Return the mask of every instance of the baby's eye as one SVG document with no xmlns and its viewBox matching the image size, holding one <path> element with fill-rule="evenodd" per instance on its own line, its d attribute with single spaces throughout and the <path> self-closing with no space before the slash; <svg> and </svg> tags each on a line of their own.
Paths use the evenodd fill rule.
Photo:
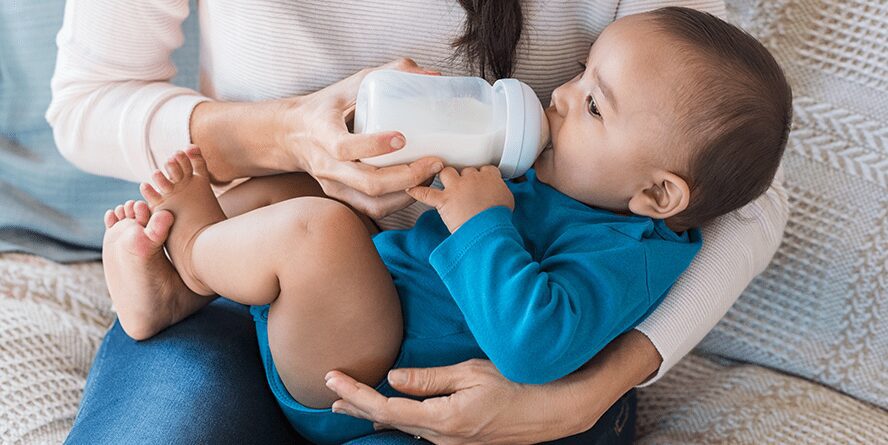
<svg viewBox="0 0 888 445">
<path fill-rule="evenodd" d="M 595 102 L 594 96 L 590 95 L 588 95 L 586 100 L 589 113 L 597 117 L 601 117 L 601 115 Z"/>
</svg>

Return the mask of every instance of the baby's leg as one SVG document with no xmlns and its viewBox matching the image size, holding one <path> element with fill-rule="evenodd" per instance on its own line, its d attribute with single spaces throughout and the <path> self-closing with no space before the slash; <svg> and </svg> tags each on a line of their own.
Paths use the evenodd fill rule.
<svg viewBox="0 0 888 445">
<path fill-rule="evenodd" d="M 218 199 L 225 215 L 230 218 L 263 207 L 297 197 L 306 196 L 325 197 L 324 193 L 317 181 L 306 173 L 300 172 L 252 178 L 225 192 Z"/>
<path fill-rule="evenodd" d="M 294 198 L 308 196 L 327 197 L 319 183 L 307 173 L 298 172 L 253 178 L 231 189 L 220 196 L 219 201 L 225 215 L 230 218 L 263 207 Z M 378 229 L 372 219 L 362 214 L 358 214 L 364 224 L 371 233 L 377 233 Z"/>
<path fill-rule="evenodd" d="M 152 213 L 144 202 L 128 201 L 105 214 L 106 232 L 103 243 L 103 265 L 110 295 L 124 330 L 134 339 L 143 340 L 200 309 L 215 297 L 197 295 L 187 287 L 171 264 L 163 249 L 173 218 L 169 212 Z M 242 214 L 258 208 L 300 196 L 324 196 L 320 185 L 306 173 L 291 173 L 251 179 L 223 194 L 218 200 L 225 214 L 230 217 Z M 363 217 L 368 230 L 376 231 L 375 225 L 369 218 Z M 178 162 L 173 160 L 171 166 Z"/>
<path fill-rule="evenodd" d="M 402 332 L 401 312 L 395 287 L 361 220 L 345 206 L 332 200 L 311 197 L 288 200 L 226 220 L 210 190 L 203 162 L 195 150 L 188 152 L 198 176 L 191 173 L 192 164 L 180 163 L 178 170 L 171 173 L 171 181 L 156 177 L 161 193 L 146 187 L 146 197 L 157 210 L 170 210 L 176 217 L 166 246 L 173 261 L 188 286 L 200 294 L 218 293 L 239 302 L 256 305 L 269 304 L 269 343 L 276 366 L 288 390 L 299 402 L 312 407 L 328 407 L 337 397 L 325 387 L 323 377 L 329 370 L 340 369 L 371 385 L 383 379 L 398 353 Z"/>
</svg>

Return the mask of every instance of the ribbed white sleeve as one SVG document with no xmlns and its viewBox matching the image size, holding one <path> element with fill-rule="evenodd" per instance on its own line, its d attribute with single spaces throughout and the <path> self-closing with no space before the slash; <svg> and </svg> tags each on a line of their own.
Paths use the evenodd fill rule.
<svg viewBox="0 0 888 445">
<path fill-rule="evenodd" d="M 168 82 L 177 73 L 170 57 L 172 52 L 183 44 L 184 37 L 180 26 L 188 14 L 188 0 L 162 0 L 127 2 L 112 0 L 68 0 L 65 9 L 64 23 L 57 37 L 59 49 L 55 71 L 51 84 L 52 101 L 45 117 L 52 126 L 56 143 L 63 156 L 78 167 L 91 173 L 135 181 L 148 180 L 152 171 L 175 151 L 190 143 L 189 119 L 195 104 L 207 99 L 195 91 L 175 86 Z"/>
<path fill-rule="evenodd" d="M 636 328 L 650 339 L 664 359 L 656 375 L 640 386 L 650 385 L 661 377 L 696 345 L 719 321 L 754 277 L 766 268 L 780 244 L 788 216 L 789 210 L 786 192 L 782 186 L 782 171 L 768 191 L 756 200 L 737 211 L 719 218 L 702 227 L 703 246 L 689 267 L 681 276 L 664 300 L 650 316 Z"/>
</svg>

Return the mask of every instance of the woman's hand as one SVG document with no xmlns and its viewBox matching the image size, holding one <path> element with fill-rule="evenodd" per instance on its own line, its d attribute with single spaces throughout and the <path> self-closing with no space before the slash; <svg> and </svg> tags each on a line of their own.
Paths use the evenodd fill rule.
<svg viewBox="0 0 888 445">
<path fill-rule="evenodd" d="M 459 172 L 452 167 L 448 167 L 441 171 L 439 178 L 444 187 L 443 191 L 422 185 L 408 189 L 407 193 L 416 200 L 436 208 L 445 224 L 451 233 L 455 232 L 461 225 L 476 215 L 491 207 L 502 206 L 514 210 L 514 197 L 503 180 L 500 171 L 491 164 L 478 169 L 469 167 L 463 169 Z"/>
<path fill-rule="evenodd" d="M 411 399 L 383 396 L 371 388 L 338 371 L 332 371 L 326 375 L 327 386 L 342 398 L 333 404 L 334 411 L 373 421 L 378 429 L 393 428 L 422 437 L 436 444 L 509 444 L 534 443 L 554 440 L 587 431 L 624 394 L 656 372 L 662 360 L 652 343 L 644 334 L 634 330 L 618 337 L 581 369 L 557 381 L 543 385 L 524 385 L 507 381 L 488 360 L 473 360 L 446 367 L 418 369 L 400 369 L 389 371 L 389 382 L 394 389 L 403 393 L 428 398 L 420 402 Z"/>
<path fill-rule="evenodd" d="M 548 406 L 558 403 L 569 403 L 569 400 L 556 401 L 542 386 L 516 384 L 506 380 L 488 360 L 472 360 L 455 365 L 435 368 L 393 370 L 389 375 L 390 384 L 397 390 L 412 395 L 431 397 L 421 402 L 405 398 L 386 398 L 371 388 L 338 371 L 327 374 L 327 386 L 343 398 L 333 404 L 333 411 L 374 421 L 376 429 L 394 428 L 413 435 L 418 435 L 436 444 L 507 444 L 534 443 L 571 434 L 573 430 L 570 420 L 560 416 L 547 416 Z M 447 393 L 446 397 L 433 397 Z"/>
<path fill-rule="evenodd" d="M 354 160 L 390 153 L 404 147 L 406 141 L 404 135 L 396 131 L 357 135 L 349 133 L 346 123 L 352 119 L 359 85 L 367 74 L 378 69 L 389 69 L 428 74 L 435 74 L 421 69 L 411 59 L 401 59 L 377 68 L 363 70 L 337 83 L 310 95 L 293 99 L 281 114 L 283 127 L 287 129 L 282 135 L 280 145 L 292 149 L 298 165 L 318 181 L 327 195 L 344 201 L 371 217 L 380 217 L 411 204 L 412 200 L 404 191 L 431 178 L 443 168 L 443 162 L 437 158 L 424 158 L 409 164 L 378 168 Z"/>
<path fill-rule="evenodd" d="M 377 69 L 392 69 L 429 74 L 438 74 L 420 69 L 411 59 L 401 59 L 374 69 L 366 69 L 321 90 L 305 96 L 253 103 L 203 102 L 194 109 L 190 127 L 193 143 L 201 146 L 214 182 L 225 182 L 240 177 L 251 177 L 298 171 L 308 172 L 318 181 L 327 195 L 345 202 L 371 217 L 381 217 L 410 204 L 414 200 L 405 193 L 406 189 L 423 183 L 443 169 L 443 162 L 436 158 L 424 158 L 408 164 L 379 168 L 355 161 L 364 158 L 389 153 L 406 145 L 405 135 L 395 131 L 366 134 L 351 134 L 346 123 L 352 119 L 359 85 L 366 75 Z"/>
</svg>

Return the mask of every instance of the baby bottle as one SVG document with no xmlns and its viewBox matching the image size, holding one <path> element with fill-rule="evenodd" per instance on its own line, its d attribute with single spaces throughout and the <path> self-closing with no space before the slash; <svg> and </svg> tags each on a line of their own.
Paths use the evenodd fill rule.
<svg viewBox="0 0 888 445">
<path fill-rule="evenodd" d="M 354 133 L 370 133 L 395 130 L 404 133 L 407 145 L 398 151 L 360 160 L 365 163 L 379 167 L 411 162 L 426 156 L 436 156 L 444 160 L 445 164 L 456 168 L 496 165 L 506 179 L 522 175 L 529 169 L 548 141 L 548 124 L 540 102 L 530 87 L 516 79 L 500 79 L 492 85 L 479 77 L 453 77 L 424 75 L 391 70 L 378 70 L 367 75 L 360 85 L 357 97 L 354 124 Z"/>
</svg>

